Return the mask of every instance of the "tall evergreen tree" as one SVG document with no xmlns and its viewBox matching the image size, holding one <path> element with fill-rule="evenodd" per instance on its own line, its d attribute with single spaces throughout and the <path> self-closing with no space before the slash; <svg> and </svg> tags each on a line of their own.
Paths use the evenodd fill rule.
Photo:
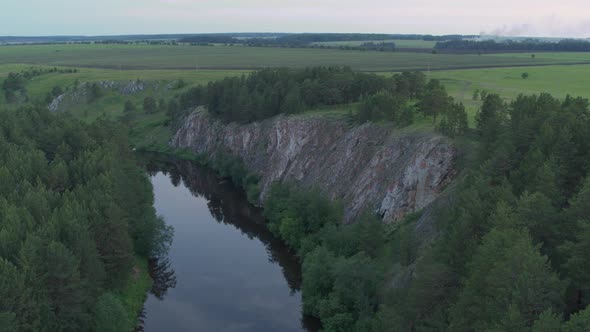
<svg viewBox="0 0 590 332">
<path fill-rule="evenodd" d="M 503 230 L 493 230 L 484 237 L 482 245 L 478 250 L 469 265 L 470 275 L 465 284 L 452 311 L 451 329 L 468 330 L 468 329 L 485 330 L 494 327 L 496 323 L 508 319 L 513 322 L 513 317 L 506 317 L 506 308 L 512 308 L 514 314 L 518 322 L 522 321 L 526 327 L 531 327 L 543 311 L 550 307 L 559 308 L 564 288 L 558 277 L 551 270 L 546 257 L 540 255 L 538 248 L 532 245 L 529 236 L 525 230 L 508 228 Z"/>
</svg>

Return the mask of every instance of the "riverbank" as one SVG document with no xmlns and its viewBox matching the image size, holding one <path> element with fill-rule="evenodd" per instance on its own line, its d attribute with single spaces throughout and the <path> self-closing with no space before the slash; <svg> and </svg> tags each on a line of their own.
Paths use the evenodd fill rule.
<svg viewBox="0 0 590 332">
<path fill-rule="evenodd" d="M 364 327 L 376 328 L 382 324 L 381 318 L 377 315 L 381 296 L 385 293 L 387 273 L 400 263 L 407 264 L 413 260 L 415 252 L 412 247 L 413 243 L 400 241 L 414 224 L 417 216 L 392 226 L 383 225 L 378 219 L 367 214 L 353 225 L 343 225 L 342 220 L 342 206 L 331 202 L 318 192 L 313 193 L 297 191 L 292 188 L 284 187 L 269 191 L 263 215 L 269 220 L 260 226 L 268 229 L 294 252 L 303 266 L 302 284 L 303 312 L 321 319 L 326 331 L 335 331 L 344 326 L 361 331 Z M 216 172 L 218 176 L 229 180 L 237 186 L 243 186 L 243 178 L 232 176 L 227 171 L 233 169 L 243 169 L 235 159 L 234 163 L 209 163 L 205 165 Z M 204 159 L 186 151 L 176 154 L 177 158 L 189 156 L 188 162 L 200 161 L 197 165 L 204 165 Z M 203 182 L 194 175 L 184 179 L 185 183 Z M 354 298 L 355 294 L 364 294 L 359 298 Z M 225 169 L 219 169 L 220 165 L 224 165 Z M 291 223 L 295 219 L 299 223 Z"/>
<path fill-rule="evenodd" d="M 154 188 L 155 209 L 175 230 L 174 239 L 168 254 L 152 267 L 154 282 L 153 291 L 149 293 L 142 317 L 142 327 L 147 331 L 192 331 L 196 329 L 208 331 L 222 331 L 231 330 L 259 332 L 287 331 L 291 332 L 314 331 L 308 318 L 301 315 L 301 267 L 297 258 L 284 244 L 268 230 L 260 209 L 249 204 L 243 191 L 228 181 L 223 181 L 210 167 L 203 167 L 199 163 L 170 158 L 157 154 L 144 156 L 145 168 Z"/>
<path fill-rule="evenodd" d="M 140 317 L 143 310 L 144 304 L 149 292 L 152 287 L 153 281 L 150 277 L 147 258 L 136 256 L 133 263 L 132 273 L 124 288 L 115 293 L 115 295 L 119 300 L 123 306 L 128 317 L 129 325 L 126 330 L 131 331 L 135 330 L 138 320 Z"/>
</svg>

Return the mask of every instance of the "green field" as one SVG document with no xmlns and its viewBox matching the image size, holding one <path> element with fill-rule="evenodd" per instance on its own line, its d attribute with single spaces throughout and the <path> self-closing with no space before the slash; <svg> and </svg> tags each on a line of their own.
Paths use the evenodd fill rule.
<svg viewBox="0 0 590 332">
<path fill-rule="evenodd" d="M 568 66 L 516 67 L 439 71 L 429 73 L 430 77 L 438 79 L 444 84 L 451 95 L 466 106 L 472 120 L 481 102 L 473 100 L 473 93 L 477 89 L 499 94 L 508 101 L 513 99 L 520 94 L 536 94 L 547 92 L 562 99 L 567 95 L 580 96 L 590 98 L 589 80 L 590 74 L 590 65 L 576 65 Z M 529 75 L 529 79 L 523 79 L 520 75 L 526 71 Z"/>
<path fill-rule="evenodd" d="M 33 99 L 43 97 L 53 86 L 60 86 L 63 88 L 74 85 L 76 81 L 82 82 L 97 81 L 125 81 L 132 80 L 163 81 L 184 80 L 188 85 L 205 84 L 211 81 L 219 80 L 229 76 L 239 76 L 249 71 L 231 70 L 118 70 L 110 69 L 80 68 L 77 73 L 54 73 L 46 74 L 33 78 L 27 85 L 27 90 L 29 94 Z M 15 64 L 6 65 L 0 64 L 0 81 L 10 72 L 17 72 L 31 68 L 31 65 Z M 37 68 L 52 68 L 47 66 L 33 66 Z"/>
<path fill-rule="evenodd" d="M 78 66 L 78 73 L 52 73 L 35 77 L 27 83 L 27 91 L 32 100 L 42 100 L 52 87 L 72 88 L 77 82 L 145 80 L 164 83 L 182 79 L 190 86 L 246 73 L 255 68 L 270 66 L 300 67 L 318 65 L 349 65 L 359 70 L 380 72 L 384 75 L 391 75 L 391 72 L 418 68 L 425 70 L 430 66 L 429 77 L 441 80 L 455 99 L 465 104 L 472 123 L 481 102 L 472 98 L 475 89 L 501 94 L 508 101 L 522 93 L 527 94 L 547 92 L 562 98 L 568 94 L 589 97 L 588 80 L 590 76 L 590 53 L 537 53 L 534 59 L 527 53 L 484 55 L 445 55 L 437 54 L 365 52 L 322 49 L 255 48 L 238 46 L 197 47 L 193 46 L 111 45 L 29 45 L 31 46 L 0 46 L 0 79 L 9 73 L 27 69 L 33 66 Z M 82 106 L 83 114 L 77 114 L 88 121 L 100 116 L 116 117 L 122 114 L 122 105 L 128 98 L 139 105 L 146 95 L 167 99 L 179 91 L 160 90 L 148 90 L 132 96 L 122 96 L 116 93 L 109 93 L 95 103 Z M 504 66 L 500 68 L 489 68 L 441 70 L 445 68 L 470 68 L 480 66 Z M 148 127 L 162 119 L 150 118 L 145 120 Z M 427 121 L 418 121 L 418 127 L 427 126 Z M 521 78 L 522 72 L 530 73 L 527 80 Z M 552 63 L 573 63 L 569 65 L 547 65 Z M 588 64 L 572 64 L 577 62 L 588 62 Z M 345 106 L 346 114 L 352 108 Z"/>
<path fill-rule="evenodd" d="M 535 57 L 539 57 L 545 59 L 563 60 L 572 61 L 590 61 L 590 52 L 537 52 L 539 53 L 531 52 L 527 53 L 507 53 L 488 55 L 483 56 L 491 56 L 498 57 L 500 56 L 512 58 L 531 58 L 531 54 L 535 54 Z"/>
<path fill-rule="evenodd" d="M 450 90 L 455 92 L 458 97 L 460 92 L 470 99 L 475 89 L 485 89 L 491 92 L 498 93 L 507 98 L 513 98 L 522 93 L 528 94 L 548 92 L 558 97 L 564 97 L 568 94 L 590 98 L 589 80 L 590 74 L 590 65 L 578 65 L 574 66 L 553 66 L 518 68 L 495 68 L 460 70 L 430 72 L 430 77 L 442 80 Z M 529 74 L 529 78 L 524 80 L 521 76 L 525 72 Z"/>
<path fill-rule="evenodd" d="M 375 43 L 388 42 L 394 42 L 397 48 L 418 48 L 431 49 L 436 45 L 436 41 L 411 40 L 406 40 L 391 39 L 387 40 L 374 40 L 352 41 L 344 41 L 322 42 L 311 43 L 315 45 L 320 45 L 336 47 L 341 46 L 348 46 L 353 47 L 362 45 L 364 43 L 371 42 Z"/>
<path fill-rule="evenodd" d="M 462 55 L 394 52 L 349 51 L 330 49 L 253 47 L 235 46 L 173 46 L 151 45 L 28 45 L 24 46 L 0 46 L 0 64 L 43 64 L 53 66 L 69 66 L 126 70 L 135 69 L 183 69 L 188 70 L 211 69 L 235 70 L 268 67 L 302 67 L 324 65 L 333 65 L 350 66 L 354 69 L 365 71 L 393 71 L 427 69 L 437 70 L 482 67 L 502 67 L 576 63 L 581 61 L 590 63 L 590 58 L 586 59 L 545 58 L 539 54 L 536 58 L 526 57 L 519 54 L 494 56 Z"/>
</svg>

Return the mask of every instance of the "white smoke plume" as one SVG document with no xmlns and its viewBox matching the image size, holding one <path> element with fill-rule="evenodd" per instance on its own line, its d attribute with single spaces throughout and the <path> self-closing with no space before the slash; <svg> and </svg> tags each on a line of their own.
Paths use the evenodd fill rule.
<svg viewBox="0 0 590 332">
<path fill-rule="evenodd" d="M 568 38 L 590 38 L 590 19 L 579 20 L 575 21 L 554 16 L 550 16 L 534 22 L 528 23 L 507 25 L 503 25 L 488 31 L 482 31 L 483 36 L 484 35 L 520 37 L 545 37 Z"/>
</svg>

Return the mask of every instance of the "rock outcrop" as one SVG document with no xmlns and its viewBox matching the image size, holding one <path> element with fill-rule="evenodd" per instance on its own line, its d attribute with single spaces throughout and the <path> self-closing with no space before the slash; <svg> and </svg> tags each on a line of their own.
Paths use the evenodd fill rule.
<svg viewBox="0 0 590 332">
<path fill-rule="evenodd" d="M 68 110 L 74 107 L 79 107 L 79 104 L 88 103 L 90 99 L 90 86 L 95 83 L 103 89 L 108 91 L 112 91 L 124 96 L 130 96 L 138 94 L 144 91 L 157 91 L 160 87 L 160 82 L 156 81 L 153 82 L 140 80 L 132 80 L 128 81 L 107 81 L 85 82 L 54 98 L 48 106 L 48 109 L 52 112 L 59 112 Z M 167 85 L 165 89 L 171 89 Z"/>
<path fill-rule="evenodd" d="M 261 177 L 261 190 L 260 201 L 263 201 L 274 181 L 290 182 L 307 189 L 315 187 L 320 188 L 332 199 L 341 199 L 345 207 L 345 221 L 350 222 L 368 207 L 383 217 L 384 222 L 393 222 L 402 218 L 409 213 L 419 210 L 431 203 L 456 175 L 455 162 L 457 152 L 454 146 L 444 137 L 431 133 L 405 133 L 386 125 L 368 124 L 351 127 L 345 120 L 318 115 L 279 116 L 265 121 L 243 125 L 222 123 L 212 118 L 203 110 L 197 110 L 188 117 L 170 142 L 173 147 L 188 148 L 197 153 L 214 158 L 218 151 L 227 151 L 242 158 L 247 168 Z"/>
</svg>

